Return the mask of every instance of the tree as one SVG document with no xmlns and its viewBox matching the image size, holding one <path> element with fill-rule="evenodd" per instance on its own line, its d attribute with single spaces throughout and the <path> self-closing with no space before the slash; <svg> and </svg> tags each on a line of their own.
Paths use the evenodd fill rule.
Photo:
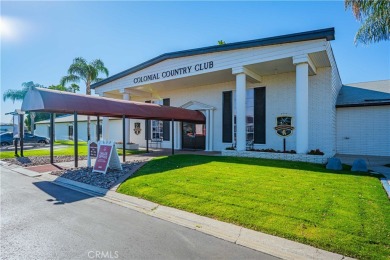
<svg viewBox="0 0 390 260">
<path fill-rule="evenodd" d="M 61 91 L 71 92 L 73 91 L 69 88 L 67 88 L 60 84 L 61 85 L 52 85 L 47 88 L 49 89 Z"/>
<path fill-rule="evenodd" d="M 70 91 L 74 93 L 77 91 L 80 91 L 79 85 L 78 85 L 74 83 L 72 83 L 70 87 L 68 89 L 72 90 Z"/>
<path fill-rule="evenodd" d="M 91 90 L 90 85 L 97 82 L 102 80 L 102 78 L 99 78 L 99 74 L 104 74 L 107 78 L 109 74 L 108 69 L 104 65 L 103 61 L 99 59 L 94 60 L 88 64 L 85 59 L 81 57 L 76 57 L 73 61 L 68 70 L 68 75 L 62 78 L 60 84 L 64 86 L 68 83 L 77 83 L 81 81 L 85 82 L 86 90 L 86 94 L 91 96 Z M 90 118 L 88 115 L 87 120 L 87 137 L 90 141 Z"/>
<path fill-rule="evenodd" d="M 22 83 L 22 88 L 21 90 L 9 89 L 3 94 L 3 99 L 4 103 L 7 100 L 12 100 L 13 104 L 16 101 L 22 101 L 30 88 L 35 87 L 43 87 L 42 85 L 34 83 L 33 81 L 29 81 L 31 82 L 26 82 Z M 35 112 L 28 112 L 27 116 L 31 119 L 26 121 L 31 123 L 28 125 L 32 134 L 34 133 L 34 126 Z"/>
<path fill-rule="evenodd" d="M 218 45 L 222 45 L 226 44 L 226 42 L 222 40 L 219 40 L 218 43 Z"/>
<path fill-rule="evenodd" d="M 78 85 L 73 83 L 70 87 L 66 87 L 60 84 L 58 85 L 52 85 L 47 88 L 50 89 L 62 91 L 71 92 L 75 93 L 75 92 L 80 90 Z"/>
<path fill-rule="evenodd" d="M 359 42 L 366 44 L 377 42 L 384 40 L 390 40 L 390 0 L 345 0 L 345 10 L 351 8 L 354 15 L 356 19 L 362 23 L 362 24 L 357 33 L 354 41 L 356 45 Z"/>
</svg>

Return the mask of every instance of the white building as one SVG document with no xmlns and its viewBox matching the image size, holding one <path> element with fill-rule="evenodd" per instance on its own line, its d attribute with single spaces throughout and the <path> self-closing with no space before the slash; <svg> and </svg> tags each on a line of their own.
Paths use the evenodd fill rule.
<svg viewBox="0 0 390 260">
<path fill-rule="evenodd" d="M 175 122 L 173 130 L 170 122 L 152 121 L 149 126 L 151 134 L 148 138 L 154 141 L 160 140 L 162 148 L 171 148 L 172 130 L 175 141 L 175 149 L 202 149 L 208 151 L 221 151 L 233 146 L 239 151 L 244 151 L 248 148 L 263 149 L 283 150 L 283 139 L 286 139 L 286 150 L 294 150 L 299 154 L 305 154 L 311 150 L 319 149 L 329 158 L 337 152 L 382 155 L 390 155 L 390 143 L 387 135 L 373 135 L 369 142 L 376 140 L 376 145 L 371 149 L 363 148 L 362 133 L 351 136 L 345 134 L 355 122 L 353 117 L 359 118 L 359 113 L 364 113 L 368 120 L 378 120 L 377 109 L 388 119 L 380 130 L 387 134 L 390 130 L 389 119 L 389 103 L 382 102 L 383 106 L 371 107 L 369 113 L 366 107 L 356 107 L 352 108 L 340 107 L 336 109 L 336 104 L 342 105 L 342 99 L 338 98 L 342 85 L 330 42 L 334 37 L 334 28 L 325 29 L 300 33 L 163 54 L 155 58 L 112 76 L 91 86 L 96 93 L 103 97 L 154 103 L 202 111 L 206 117 L 206 125 Z M 127 138 L 141 146 L 146 146 L 145 120 L 126 120 Z M 103 139 L 118 140 L 122 139 L 121 120 L 114 121 L 103 118 Z M 385 81 L 381 98 L 388 92 L 389 81 Z M 363 131 L 370 131 L 369 125 Z M 275 129 L 278 123 L 281 128 Z"/>
<path fill-rule="evenodd" d="M 343 85 L 336 104 L 337 109 L 337 153 L 346 154 L 371 155 L 382 156 L 390 156 L 390 80 L 384 80 L 380 81 L 368 82 L 349 84 Z"/>
<path fill-rule="evenodd" d="M 67 115 L 65 116 L 60 116 L 55 118 L 55 140 L 73 140 L 73 131 L 74 127 L 73 124 L 74 115 Z M 43 136 L 49 138 L 50 136 L 50 120 L 44 120 L 35 123 L 36 127 L 34 132 L 36 135 Z M 87 140 L 87 116 L 79 115 L 78 117 L 78 121 L 79 133 L 78 131 L 79 140 Z M 94 136 L 96 139 L 96 129 L 97 125 L 96 122 L 96 117 L 91 117 L 91 136 Z"/>
</svg>

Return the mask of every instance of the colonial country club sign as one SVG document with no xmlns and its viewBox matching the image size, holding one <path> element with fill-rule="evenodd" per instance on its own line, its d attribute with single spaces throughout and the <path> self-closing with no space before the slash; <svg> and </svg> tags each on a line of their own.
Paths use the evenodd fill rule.
<svg viewBox="0 0 390 260">
<path fill-rule="evenodd" d="M 294 128 L 292 125 L 292 117 L 290 116 L 278 116 L 276 119 L 276 127 L 274 127 L 274 128 L 279 136 L 286 137 L 292 134 Z"/>
<path fill-rule="evenodd" d="M 213 68 L 213 61 L 208 61 L 210 62 L 199 63 L 193 66 L 187 66 L 175 69 L 169 70 L 164 71 L 160 73 L 160 72 L 142 76 L 134 78 L 132 82 L 136 84 L 138 83 L 142 83 L 154 80 L 158 80 L 162 78 L 167 78 L 175 76 L 180 75 L 188 74 L 195 71 L 199 71 L 208 70 Z"/>
</svg>

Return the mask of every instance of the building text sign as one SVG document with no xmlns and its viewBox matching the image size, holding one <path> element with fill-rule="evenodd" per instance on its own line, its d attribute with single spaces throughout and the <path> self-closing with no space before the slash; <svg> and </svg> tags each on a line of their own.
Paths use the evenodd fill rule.
<svg viewBox="0 0 390 260">
<path fill-rule="evenodd" d="M 133 83 L 137 84 L 160 79 L 167 78 L 179 75 L 189 74 L 195 71 L 200 71 L 212 69 L 214 65 L 213 61 L 207 61 L 209 62 L 199 63 L 195 65 L 187 66 L 186 66 L 161 72 L 154 73 L 147 75 L 136 77 L 133 79 Z"/>
</svg>

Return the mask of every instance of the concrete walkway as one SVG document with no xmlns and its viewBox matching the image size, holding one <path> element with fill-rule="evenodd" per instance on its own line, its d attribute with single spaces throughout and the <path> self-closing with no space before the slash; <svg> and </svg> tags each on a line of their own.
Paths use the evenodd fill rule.
<svg viewBox="0 0 390 260">
<path fill-rule="evenodd" d="M 390 198 L 390 167 L 383 166 L 386 165 L 390 165 L 390 156 L 375 156 L 353 155 L 337 154 L 333 157 L 340 158 L 341 162 L 348 165 L 352 165 L 354 160 L 358 159 L 362 159 L 366 161 L 368 169 L 374 172 L 381 174 L 386 177 L 382 178 L 381 177 L 381 182 L 389 198 Z"/>
</svg>

